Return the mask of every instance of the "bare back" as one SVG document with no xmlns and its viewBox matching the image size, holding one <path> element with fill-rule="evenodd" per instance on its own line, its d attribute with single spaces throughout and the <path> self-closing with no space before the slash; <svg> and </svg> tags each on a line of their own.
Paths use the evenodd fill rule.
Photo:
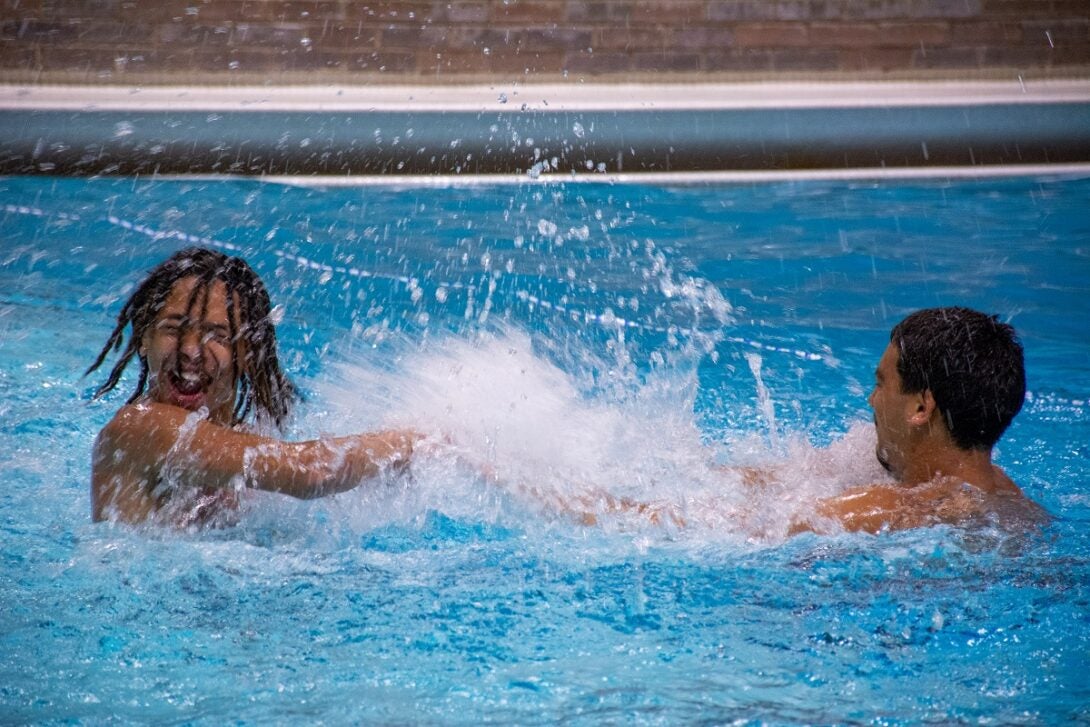
<svg viewBox="0 0 1090 727">
<path fill-rule="evenodd" d="M 917 485 L 883 484 L 854 488 L 838 496 L 824 500 L 817 506 L 818 515 L 838 521 L 845 530 L 875 533 L 888 530 L 899 530 L 941 524 L 959 524 L 987 520 L 1012 525 L 1036 525 L 1048 520 L 1047 512 L 1024 495 L 1021 490 L 1001 469 L 994 466 L 992 486 L 986 489 L 953 477 L 942 477 Z M 802 525 L 797 530 L 810 529 Z"/>
</svg>

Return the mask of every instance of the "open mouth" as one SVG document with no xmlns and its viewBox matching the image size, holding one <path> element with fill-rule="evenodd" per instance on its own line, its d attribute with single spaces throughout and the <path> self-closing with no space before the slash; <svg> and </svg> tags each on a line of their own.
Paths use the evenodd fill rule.
<svg viewBox="0 0 1090 727">
<path fill-rule="evenodd" d="M 167 376 L 169 384 L 171 402 L 178 406 L 188 409 L 197 409 L 204 403 L 204 395 L 207 383 L 206 377 L 194 372 L 171 371 Z"/>
</svg>

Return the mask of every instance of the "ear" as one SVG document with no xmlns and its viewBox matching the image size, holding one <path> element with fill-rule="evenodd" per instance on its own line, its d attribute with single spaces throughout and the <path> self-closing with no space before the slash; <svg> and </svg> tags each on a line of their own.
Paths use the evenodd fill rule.
<svg viewBox="0 0 1090 727">
<path fill-rule="evenodd" d="M 937 412 L 937 406 L 935 402 L 934 397 L 930 389 L 924 389 L 923 391 L 913 395 L 910 399 L 908 417 L 909 424 L 916 426 L 922 426 L 928 423 Z"/>
</svg>

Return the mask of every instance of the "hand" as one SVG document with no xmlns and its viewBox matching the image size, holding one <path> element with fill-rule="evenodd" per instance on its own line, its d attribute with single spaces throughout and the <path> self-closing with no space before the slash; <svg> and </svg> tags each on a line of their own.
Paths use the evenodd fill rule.
<svg viewBox="0 0 1090 727">
<path fill-rule="evenodd" d="M 425 439 L 424 435 L 414 430 L 390 430 L 373 435 L 378 440 L 388 449 L 388 454 L 383 458 L 387 464 L 394 472 L 401 473 L 407 471 L 416 445 Z"/>
</svg>

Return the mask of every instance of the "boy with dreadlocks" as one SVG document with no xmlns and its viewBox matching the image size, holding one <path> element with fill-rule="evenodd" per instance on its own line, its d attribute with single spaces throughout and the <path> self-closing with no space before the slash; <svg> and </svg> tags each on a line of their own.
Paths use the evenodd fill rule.
<svg viewBox="0 0 1090 727">
<path fill-rule="evenodd" d="M 139 360 L 140 372 L 136 390 L 99 435 L 94 446 L 92 468 L 92 516 L 95 521 L 107 519 L 135 523 L 151 520 L 185 525 L 221 522 L 238 508 L 238 492 L 243 488 L 261 489 L 307 499 L 345 491 L 388 468 L 406 466 L 417 434 L 393 431 L 293 443 L 259 435 L 246 425 L 248 419 L 282 429 L 299 395 L 279 365 L 269 296 L 262 281 L 242 259 L 199 247 L 180 250 L 149 273 L 122 308 L 115 329 L 87 373 L 100 368 L 112 348 L 123 353 L 95 394 L 95 399 L 115 388 L 133 357 Z"/>
</svg>

